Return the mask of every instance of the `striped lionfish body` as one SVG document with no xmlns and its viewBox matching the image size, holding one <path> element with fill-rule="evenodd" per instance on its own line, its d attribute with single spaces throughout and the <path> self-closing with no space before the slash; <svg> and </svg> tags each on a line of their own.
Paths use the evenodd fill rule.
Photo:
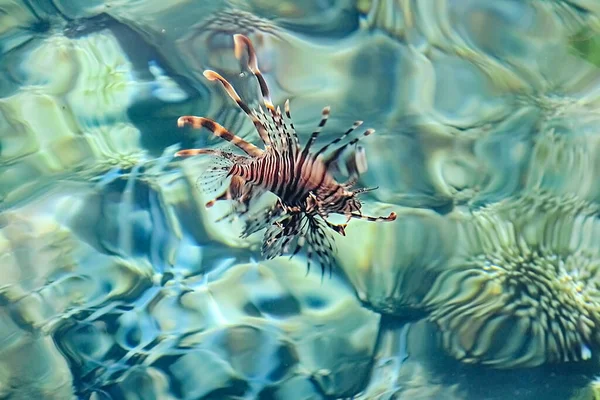
<svg viewBox="0 0 600 400">
<path fill-rule="evenodd" d="M 241 206 L 236 213 L 241 215 L 246 213 L 252 201 L 268 191 L 276 195 L 278 199 L 271 207 L 248 217 L 242 237 L 266 228 L 262 249 L 263 255 L 268 259 L 289 253 L 293 256 L 305 247 L 307 253 L 309 270 L 311 260 L 315 255 L 323 271 L 328 268 L 331 272 L 334 262 L 334 245 L 331 230 L 345 236 L 345 228 L 351 217 L 373 221 L 393 221 L 396 217 L 395 212 L 386 217 L 376 217 L 362 216 L 358 194 L 374 189 L 352 189 L 366 168 L 365 162 L 357 150 L 344 162 L 350 178 L 341 184 L 334 177 L 334 173 L 339 171 L 341 158 L 346 149 L 356 149 L 360 136 L 338 145 L 363 123 L 358 121 L 342 135 L 314 152 L 313 147 L 321 130 L 326 124 L 330 111 L 329 107 L 323 108 L 321 121 L 305 145 L 301 147 L 290 114 L 289 101 L 285 101 L 284 112 L 271 102 L 268 86 L 258 68 L 256 56 L 252 43 L 245 35 L 234 35 L 235 55 L 242 62 L 246 58 L 248 68 L 258 82 L 264 108 L 252 109 L 242 100 L 230 83 L 214 71 L 206 70 L 203 76 L 212 81 L 219 81 L 229 95 L 252 121 L 264 145 L 262 149 L 244 140 L 216 122 L 203 117 L 183 116 L 178 119 L 178 126 L 204 127 L 217 136 L 233 144 L 245 154 L 240 154 L 214 149 L 190 149 L 177 152 L 175 156 L 184 157 L 205 154 L 216 156 L 218 163 L 207 170 L 204 175 L 205 182 L 221 182 L 230 178 L 227 188 L 218 196 L 207 203 L 207 208 L 219 200 L 231 200 Z M 327 219 L 332 213 L 346 216 L 346 224 L 333 224 Z M 367 128 L 361 137 L 369 136 L 375 131 Z"/>
</svg>

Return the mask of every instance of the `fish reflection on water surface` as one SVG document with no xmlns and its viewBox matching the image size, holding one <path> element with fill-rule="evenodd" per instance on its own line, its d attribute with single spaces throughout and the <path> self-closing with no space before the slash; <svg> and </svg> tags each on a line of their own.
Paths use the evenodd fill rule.
<svg viewBox="0 0 600 400">
<path fill-rule="evenodd" d="M 365 159 L 357 144 L 361 137 L 356 137 L 337 147 L 361 125 L 363 121 L 357 121 L 343 134 L 317 151 L 310 151 L 330 115 L 330 107 L 323 108 L 321 121 L 304 147 L 300 146 L 298 137 L 291 119 L 289 100 L 285 102 L 284 113 L 271 102 L 269 89 L 258 67 L 256 55 L 251 41 L 244 35 L 234 35 L 235 57 L 245 64 L 258 82 L 265 110 L 259 105 L 258 109 L 252 109 L 243 101 L 229 82 L 215 71 L 206 70 L 203 76 L 212 81 L 219 81 L 227 93 L 252 121 L 264 145 L 262 149 L 244 140 L 216 122 L 203 117 L 183 116 L 178 119 L 178 127 L 190 126 L 199 129 L 203 127 L 241 149 L 245 155 L 214 149 L 188 149 L 177 152 L 175 156 L 184 157 L 199 155 L 211 155 L 216 157 L 215 163 L 203 173 L 200 179 L 202 187 L 209 192 L 218 192 L 225 185 L 225 189 L 205 206 L 210 207 L 218 200 L 233 200 L 234 206 L 231 215 L 244 216 L 246 222 L 242 238 L 266 228 L 262 248 L 262 253 L 268 260 L 290 252 L 293 257 L 303 248 L 307 249 L 308 269 L 314 256 L 322 268 L 322 274 L 333 269 L 335 248 L 331 231 L 345 235 L 345 228 L 351 217 L 375 222 L 396 220 L 396 214 L 392 212 L 386 217 L 364 216 L 361 211 L 362 204 L 357 196 L 374 188 L 354 188 L 361 173 L 366 170 Z M 266 191 L 277 195 L 277 201 L 267 209 L 250 213 L 251 207 Z M 332 213 L 346 216 L 346 223 L 334 224 L 327 219 Z M 342 184 L 334 178 L 334 174 L 339 174 L 344 166 L 349 176 Z M 374 129 L 365 129 L 362 138 L 374 133 Z"/>
</svg>

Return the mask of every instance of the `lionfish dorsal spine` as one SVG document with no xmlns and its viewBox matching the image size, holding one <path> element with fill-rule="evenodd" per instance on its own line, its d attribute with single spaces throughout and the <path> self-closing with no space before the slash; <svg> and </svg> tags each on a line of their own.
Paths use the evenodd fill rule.
<svg viewBox="0 0 600 400">
<path fill-rule="evenodd" d="M 325 160 L 325 164 L 328 169 L 330 164 L 334 161 L 343 153 L 345 149 L 354 145 L 358 143 L 361 137 L 355 137 L 350 141 L 343 145 L 339 147 Z M 364 130 L 362 137 L 366 137 L 369 136 L 375 132 L 375 130 L 371 128 Z"/>
<path fill-rule="evenodd" d="M 347 137 L 359 127 L 363 124 L 363 121 L 355 121 L 353 125 L 343 134 L 324 146 L 319 150 L 315 154 L 318 155 L 325 153 L 328 149 L 329 147 L 334 146 L 340 142 Z"/>
<path fill-rule="evenodd" d="M 285 102 L 284 107 L 285 114 L 289 122 L 290 130 L 294 144 L 294 148 L 296 152 L 299 148 L 299 139 L 295 128 L 293 122 L 291 115 L 290 106 L 290 101 L 288 98 Z"/>
<path fill-rule="evenodd" d="M 317 139 L 322 130 L 326 124 L 328 120 L 330 113 L 330 107 L 326 105 L 322 110 L 321 114 L 322 116 L 317 128 L 313 131 L 302 152 L 304 156 L 308 155 L 312 146 Z"/>
</svg>

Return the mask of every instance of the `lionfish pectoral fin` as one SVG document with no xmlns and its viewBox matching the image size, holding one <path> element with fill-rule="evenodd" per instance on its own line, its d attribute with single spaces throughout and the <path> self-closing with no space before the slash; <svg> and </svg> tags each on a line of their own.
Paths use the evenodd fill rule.
<svg viewBox="0 0 600 400">
<path fill-rule="evenodd" d="M 233 162 L 238 162 L 242 159 L 247 158 L 247 157 L 239 155 L 226 151 L 219 150 L 215 149 L 186 149 L 178 151 L 173 156 L 183 158 L 190 157 L 198 155 L 208 155 L 221 158 Z"/>
<path fill-rule="evenodd" d="M 232 221 L 236 220 L 237 216 L 236 214 L 235 208 L 232 207 L 230 210 L 220 217 L 215 220 L 216 223 L 226 220 Z"/>
<path fill-rule="evenodd" d="M 231 192 L 230 188 L 227 188 L 224 192 L 215 198 L 209 201 L 205 204 L 206 208 L 209 208 L 213 206 L 218 201 L 226 200 L 230 200 L 231 198 Z"/>
<path fill-rule="evenodd" d="M 251 215 L 247 218 L 246 222 L 245 227 L 242 233 L 242 237 L 247 237 L 263 229 L 273 225 L 277 218 L 281 216 L 284 210 L 281 207 L 280 203 L 275 203 L 270 207 L 265 209 L 260 212 Z"/>
<path fill-rule="evenodd" d="M 220 217 L 215 220 L 215 223 L 218 223 L 223 221 L 227 219 L 228 218 L 233 216 L 233 213 L 231 212 L 227 212 L 227 213 Z"/>
<path fill-rule="evenodd" d="M 177 123 L 178 127 L 190 126 L 196 129 L 205 128 L 212 132 L 216 136 L 221 138 L 231 143 L 252 157 L 258 157 L 262 155 L 263 151 L 254 145 L 246 141 L 240 137 L 234 134 L 218 123 L 210 119 L 202 117 L 192 116 L 182 116 L 178 118 Z"/>
<path fill-rule="evenodd" d="M 300 236 L 296 241 L 296 244 L 293 252 L 291 253 L 289 258 L 290 260 L 299 253 L 303 246 L 304 246 L 305 240 L 304 236 Z"/>
<path fill-rule="evenodd" d="M 346 214 L 347 216 L 348 217 L 365 220 L 372 222 L 390 222 L 396 220 L 397 216 L 396 212 L 392 212 L 386 217 L 376 217 L 366 216 L 359 214 L 354 213 L 348 214 Z"/>
<path fill-rule="evenodd" d="M 227 183 L 227 177 L 230 167 L 225 165 L 213 165 L 213 166 L 203 171 L 197 179 L 197 185 L 205 194 L 209 194 L 212 196 L 216 193 L 221 193 L 221 194 L 212 199 L 213 202 L 224 193 L 228 189 L 222 190 Z"/>
<path fill-rule="evenodd" d="M 258 63 L 255 50 L 252 43 L 249 38 L 241 34 L 236 34 L 233 36 L 234 42 L 234 53 L 236 58 L 241 61 L 244 53 L 247 55 L 247 67 L 257 79 L 263 100 L 264 105 L 271 111 L 274 111 L 274 107 L 271 100 L 268 86 L 258 67 Z"/>
<path fill-rule="evenodd" d="M 186 150 L 181 150 L 175 153 L 174 156 L 175 157 L 183 158 L 190 157 L 202 154 L 211 154 L 207 151 L 209 150 L 201 149 L 184 149 Z"/>
<path fill-rule="evenodd" d="M 316 254 L 320 265 L 321 271 L 321 285 L 323 282 L 326 271 L 328 271 L 329 278 L 333 277 L 332 276 L 333 267 L 331 259 L 317 251 L 313 253 L 310 248 L 307 254 L 307 271 L 306 275 L 308 275 L 310 268 L 310 262 L 313 258 L 314 254 Z"/>
<path fill-rule="evenodd" d="M 233 203 L 229 211 L 214 222 L 219 222 L 228 219 L 232 221 L 236 220 L 239 217 L 244 217 L 249 212 L 250 202 L 253 198 L 254 192 L 246 190 L 248 186 L 243 183 L 244 182 L 241 178 L 234 176 L 230 185 L 225 192 L 214 200 L 211 202 L 222 200 L 232 201 Z M 240 179 L 241 183 L 236 180 L 236 178 Z M 242 237 L 246 237 L 243 234 L 242 232 Z"/>
<path fill-rule="evenodd" d="M 338 225 L 334 225 L 332 228 L 339 234 L 343 236 L 346 236 L 345 229 L 347 225 L 348 224 L 340 224 Z"/>
<path fill-rule="evenodd" d="M 267 147 L 270 143 L 267 130 L 264 124 L 260 121 L 250 108 L 241 98 L 230 83 L 217 72 L 210 70 L 205 70 L 203 74 L 209 81 L 219 81 L 231 99 L 233 99 L 236 103 L 252 121 L 261 139 Z"/>
<path fill-rule="evenodd" d="M 329 270 L 330 278 L 335 264 L 335 259 L 334 254 L 335 250 L 333 237 L 331 235 L 329 229 L 329 222 L 321 217 L 309 218 L 309 221 L 306 232 L 307 250 L 307 257 L 310 261 L 314 255 L 321 268 L 321 277 L 323 280 L 326 270 Z"/>
<path fill-rule="evenodd" d="M 353 191 L 353 194 L 360 194 L 365 193 L 376 190 L 380 187 L 378 186 L 374 186 L 376 187 L 365 188 L 361 188 Z"/>
<path fill-rule="evenodd" d="M 298 145 L 298 139 L 290 117 L 289 102 L 286 102 L 284 108 L 286 115 L 290 121 L 291 132 L 287 127 L 284 121 L 280 107 L 275 107 L 270 97 L 270 91 L 266 82 L 259 68 L 255 50 L 252 43 L 248 37 L 237 33 L 234 37 L 234 52 L 236 57 L 242 64 L 242 69 L 245 65 L 257 80 L 262 98 L 262 102 L 268 111 L 274 126 L 270 125 L 266 116 L 260 106 L 259 109 L 260 113 L 244 111 L 251 117 L 266 148 L 273 146 L 281 152 L 289 152 L 291 148 L 293 153 L 297 152 Z"/>
<path fill-rule="evenodd" d="M 343 236 L 346 236 L 345 229 L 347 227 L 347 223 L 341 224 L 334 224 L 328 221 L 324 218 L 323 217 L 324 220 L 327 224 L 329 228 L 330 228 L 339 234 Z"/>
<path fill-rule="evenodd" d="M 209 155 L 227 161 L 229 166 L 235 163 L 241 163 L 249 157 L 241 155 L 232 153 L 232 152 L 214 149 L 185 149 L 179 151 L 174 154 L 174 157 L 182 157 L 180 158 L 190 157 L 198 155 Z"/>
</svg>

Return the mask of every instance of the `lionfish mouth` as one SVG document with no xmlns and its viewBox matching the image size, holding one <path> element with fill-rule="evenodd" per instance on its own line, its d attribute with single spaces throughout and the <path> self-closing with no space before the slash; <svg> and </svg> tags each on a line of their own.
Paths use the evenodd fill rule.
<svg viewBox="0 0 600 400">
<path fill-rule="evenodd" d="M 358 120 L 340 136 L 316 151 L 311 150 L 331 114 L 328 106 L 323 109 L 321 121 L 302 148 L 292 120 L 289 99 L 284 103 L 284 112 L 272 102 L 268 85 L 259 69 L 255 50 L 249 38 L 238 33 L 234 37 L 234 54 L 255 78 L 258 84 L 262 106 L 252 109 L 244 102 L 230 83 L 217 72 L 210 70 L 203 71 L 207 80 L 219 82 L 227 94 L 251 120 L 262 143 L 261 148 L 245 140 L 218 123 L 208 118 L 193 116 L 181 116 L 176 123 L 180 127 L 205 128 L 217 136 L 232 144 L 244 154 L 214 149 L 188 149 L 177 152 L 175 157 L 188 157 L 198 155 L 211 155 L 216 157 L 215 163 L 202 174 L 200 180 L 206 192 L 222 192 L 206 204 L 211 207 L 217 200 L 233 200 L 234 208 L 230 215 L 244 216 L 246 223 L 242 238 L 266 228 L 262 248 L 263 257 L 270 259 L 290 252 L 292 257 L 304 249 L 307 255 L 309 270 L 311 259 L 315 258 L 320 265 L 322 274 L 329 268 L 330 276 L 335 263 L 335 247 L 331 231 L 345 236 L 347 223 L 352 218 L 376 222 L 396 220 L 396 214 L 392 212 L 386 217 L 363 216 L 359 211 L 348 211 L 345 205 L 348 200 L 357 201 L 355 196 L 378 188 L 360 188 L 349 191 L 356 183 L 360 174 L 366 170 L 364 154 L 357 146 L 359 140 L 374 133 L 374 129 L 366 129 L 362 135 L 345 141 L 363 122 Z M 278 199 L 271 207 L 246 215 L 259 198 L 268 191 L 276 195 Z M 348 151 L 352 154 L 344 160 L 349 177 L 347 182 L 339 183 L 333 177 L 343 163 L 342 157 Z M 347 222 L 343 224 L 333 224 L 326 219 L 331 213 L 347 216 Z"/>
</svg>

